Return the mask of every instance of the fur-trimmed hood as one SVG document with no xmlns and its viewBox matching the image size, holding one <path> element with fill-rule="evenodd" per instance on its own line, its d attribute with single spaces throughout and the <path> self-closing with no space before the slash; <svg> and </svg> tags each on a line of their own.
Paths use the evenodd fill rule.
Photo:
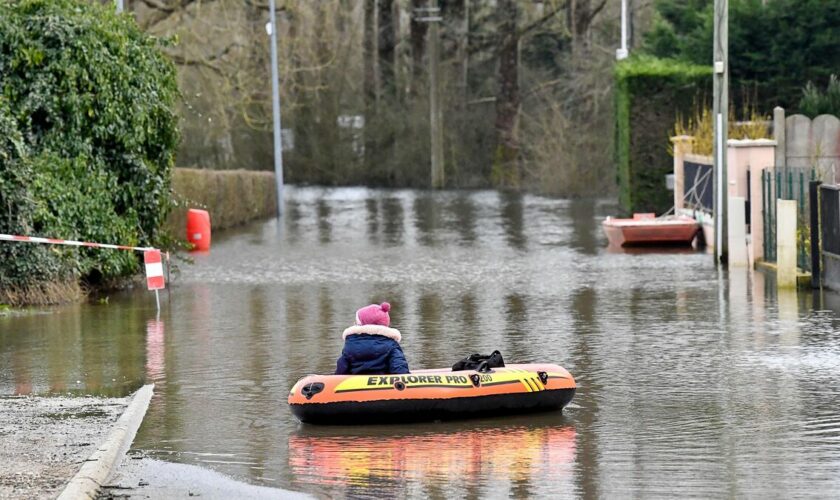
<svg viewBox="0 0 840 500">
<path fill-rule="evenodd" d="M 354 325 L 344 330 L 342 338 L 346 340 L 349 335 L 380 335 L 391 339 L 397 342 L 401 342 L 401 333 L 397 329 L 379 325 Z"/>
</svg>

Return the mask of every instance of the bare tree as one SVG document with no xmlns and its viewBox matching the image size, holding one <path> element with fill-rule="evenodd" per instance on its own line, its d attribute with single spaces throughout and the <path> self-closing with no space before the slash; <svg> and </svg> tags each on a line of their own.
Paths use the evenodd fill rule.
<svg viewBox="0 0 840 500">
<path fill-rule="evenodd" d="M 364 160 L 365 168 L 369 169 L 373 167 L 376 144 L 373 128 L 376 112 L 376 103 L 378 95 L 376 81 L 376 62 L 375 58 L 376 44 L 376 0 L 364 0 L 364 19 L 363 28 L 364 32 L 363 51 L 364 111 Z"/>
<path fill-rule="evenodd" d="M 284 136 L 288 143 L 286 167 L 288 181 L 426 186 L 429 180 L 429 97 L 426 91 L 427 23 L 418 22 L 415 9 L 440 4 L 442 51 L 440 88 L 444 103 L 444 152 L 449 186 L 532 188 L 566 194 L 569 187 L 586 190 L 600 179 L 610 179 L 610 130 L 612 57 L 617 39 L 618 4 L 601 0 L 278 0 L 278 25 Z M 165 49 L 178 67 L 183 98 L 181 163 L 202 166 L 264 168 L 270 166 L 271 113 L 268 41 L 265 31 L 268 0 L 127 0 L 128 8 L 144 31 L 174 40 Z M 640 23 L 650 23 L 651 0 L 638 0 L 631 3 Z M 400 10 L 410 9 L 405 28 L 400 30 Z"/>
<path fill-rule="evenodd" d="M 582 51 L 585 53 L 589 50 L 591 39 L 591 27 L 595 18 L 606 6 L 607 0 L 597 0 L 594 6 L 592 0 L 567 0 L 566 5 L 566 11 L 567 27 L 571 36 L 573 54 Z"/>
<path fill-rule="evenodd" d="M 395 55 L 396 33 L 395 10 L 396 6 L 394 0 L 379 0 L 378 11 L 378 59 L 380 75 L 380 86 L 383 97 L 393 99 L 396 97 L 396 87 L 395 74 L 396 62 Z"/>
<path fill-rule="evenodd" d="M 508 187 L 520 187 L 520 173 L 518 164 L 519 144 L 517 131 L 520 102 L 519 83 L 519 35 L 517 31 L 518 8 L 516 0 L 498 0 L 497 6 L 499 42 L 498 51 L 498 74 L 496 100 L 496 118 L 495 122 L 496 138 L 496 149 L 493 166 L 493 180 L 498 185 Z"/>
</svg>

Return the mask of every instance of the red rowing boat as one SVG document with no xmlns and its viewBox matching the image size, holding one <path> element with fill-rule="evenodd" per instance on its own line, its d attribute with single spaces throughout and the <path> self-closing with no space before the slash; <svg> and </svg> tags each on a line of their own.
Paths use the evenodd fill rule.
<svg viewBox="0 0 840 500">
<path fill-rule="evenodd" d="M 635 213 L 632 218 L 614 218 L 608 217 L 602 224 L 605 233 L 611 246 L 664 245 L 690 245 L 699 231 L 700 225 L 694 218 L 683 216 L 671 216 L 658 218 L 652 213 Z"/>
</svg>

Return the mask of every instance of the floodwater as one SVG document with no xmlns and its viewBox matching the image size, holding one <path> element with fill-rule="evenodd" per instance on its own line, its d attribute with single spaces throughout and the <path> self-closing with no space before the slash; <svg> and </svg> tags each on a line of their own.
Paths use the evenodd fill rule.
<svg viewBox="0 0 840 500">
<path fill-rule="evenodd" d="M 840 487 L 840 300 L 833 294 L 781 293 L 759 273 L 717 271 L 708 254 L 691 252 L 625 253 L 608 250 L 599 222 L 616 208 L 600 202 L 558 200 L 487 191 L 438 193 L 404 190 L 289 188 L 285 217 L 214 235 L 212 252 L 179 265 L 157 318 L 153 294 L 142 290 L 113 295 L 104 301 L 49 310 L 44 313 L 0 318 L 0 394 L 89 393 L 124 395 L 150 380 L 157 390 L 134 446 L 160 459 L 204 466 L 250 483 L 308 492 L 320 496 L 471 498 L 498 497 L 780 498 L 836 496 Z M 285 404 L 289 388 L 301 375 L 332 371 L 342 345 L 341 334 L 359 306 L 386 300 L 392 303 L 392 325 L 403 331 L 403 346 L 412 368 L 447 367 L 468 353 L 501 350 L 508 362 L 554 362 L 569 368 L 580 385 L 572 404 L 562 413 L 453 422 L 365 427 L 314 427 L 296 423 Z"/>
</svg>

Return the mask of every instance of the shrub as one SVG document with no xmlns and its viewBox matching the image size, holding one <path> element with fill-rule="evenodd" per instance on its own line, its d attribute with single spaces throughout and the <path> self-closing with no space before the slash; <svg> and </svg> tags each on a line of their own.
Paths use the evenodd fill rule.
<svg viewBox="0 0 840 500">
<path fill-rule="evenodd" d="M 177 91 L 174 67 L 160 52 L 159 41 L 142 33 L 130 17 L 115 14 L 112 7 L 71 0 L 0 0 L 0 169 L 0 232 L 133 245 L 154 245 L 163 236 L 160 228 L 169 209 L 170 173 L 178 137 L 177 122 L 172 110 Z M 0 247 L 0 295 L 33 288 L 54 280 L 107 280 L 133 274 L 138 268 L 137 256 L 124 252 L 4 243 Z"/>
<path fill-rule="evenodd" d="M 678 115 L 672 134 L 676 136 L 693 136 L 692 153 L 707 156 L 713 156 L 714 140 L 713 141 L 714 125 L 711 106 L 696 106 L 692 113 L 684 119 Z M 728 139 L 772 139 L 769 128 L 770 118 L 759 114 L 754 108 L 748 108 L 743 111 L 743 120 L 738 121 L 734 111 L 730 106 L 728 116 Z"/>
<path fill-rule="evenodd" d="M 840 81 L 835 74 L 831 76 L 824 92 L 811 82 L 808 82 L 803 90 L 803 94 L 799 104 L 800 112 L 812 118 L 822 114 L 831 114 L 836 116 L 840 116 Z"/>
<path fill-rule="evenodd" d="M 840 51 L 836 50 L 840 42 L 840 2 L 823 0 L 730 0 L 729 5 L 729 64 L 731 91 L 730 96 L 738 101 L 742 90 L 756 103 L 760 111 L 769 112 L 775 105 L 793 109 L 799 100 L 803 82 L 811 81 L 824 86 L 840 64 Z M 697 64 L 712 65 L 713 27 L 713 0 L 656 0 L 656 12 L 653 29 L 645 35 L 645 50 L 658 57 L 671 57 Z"/>
<path fill-rule="evenodd" d="M 671 194 L 665 187 L 665 175 L 672 171 L 673 163 L 668 153 L 670 131 L 676 118 L 690 111 L 700 96 L 711 94 L 711 68 L 677 61 L 658 59 L 647 56 L 635 56 L 616 64 L 615 76 L 616 80 L 616 158 L 620 206 L 626 212 L 641 211 L 663 213 L 672 206 Z"/>
</svg>

